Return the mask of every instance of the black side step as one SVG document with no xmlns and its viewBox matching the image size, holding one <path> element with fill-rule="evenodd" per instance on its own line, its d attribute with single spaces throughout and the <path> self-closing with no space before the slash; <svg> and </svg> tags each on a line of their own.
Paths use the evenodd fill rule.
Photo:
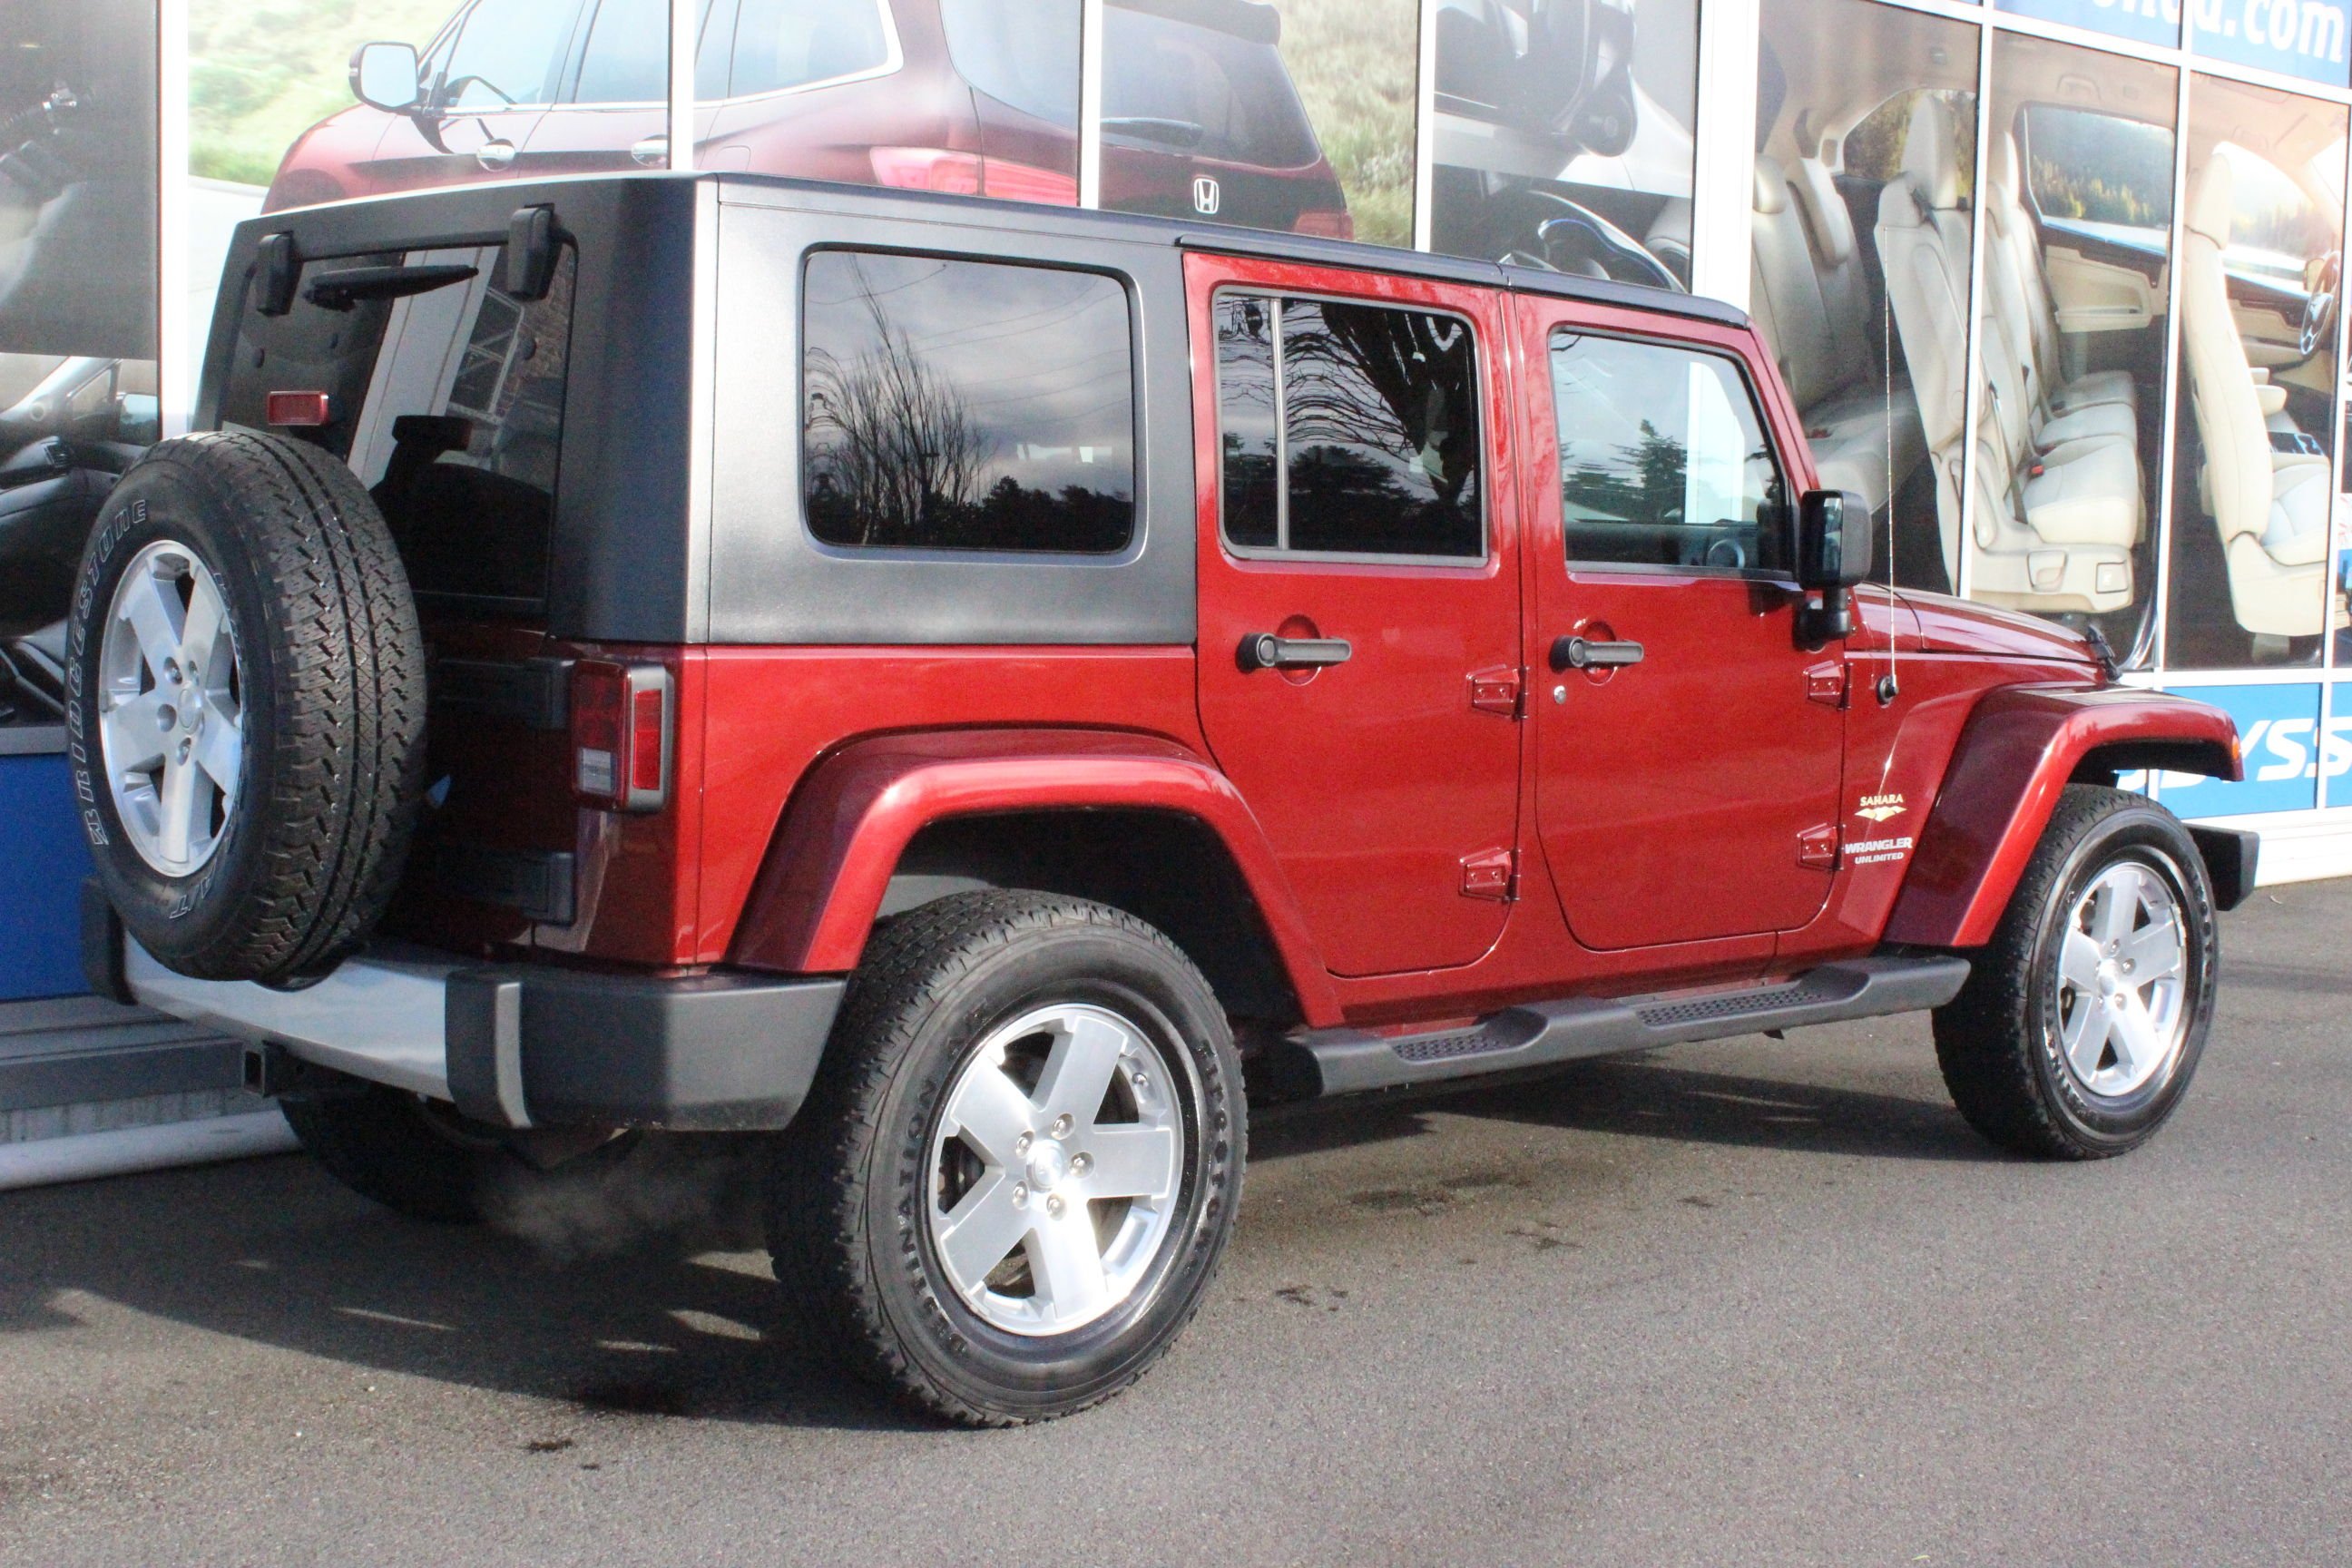
<svg viewBox="0 0 2352 1568">
<path fill-rule="evenodd" d="M 1654 1047 L 1937 1007 L 1952 998 L 1969 977 L 1969 962 L 1958 956 L 1878 956 L 1823 965 L 1789 981 L 1738 990 L 1606 999 L 1569 999 L 1508 1008 L 1468 1028 L 1420 1036 L 1387 1037 L 1350 1028 L 1315 1031 L 1287 1040 L 1284 1076 L 1310 1096 L 1326 1096 L 1445 1080 L 1635 1051 Z"/>
</svg>

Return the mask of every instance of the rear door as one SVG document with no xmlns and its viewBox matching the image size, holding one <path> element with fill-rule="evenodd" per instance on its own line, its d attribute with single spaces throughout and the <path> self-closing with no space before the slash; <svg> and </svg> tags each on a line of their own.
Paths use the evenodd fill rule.
<svg viewBox="0 0 2352 1568">
<path fill-rule="evenodd" d="M 1504 318 L 1488 290 L 1200 255 L 1189 258 L 1199 462 L 1199 690 L 1203 728 L 1216 757 L 1261 822 L 1333 972 L 1366 975 L 1469 964 L 1500 938 L 1512 892 L 1518 791 L 1518 587 L 1504 399 Z"/>
<path fill-rule="evenodd" d="M 1517 299 L 1528 375 L 1528 443 L 1535 608 L 1529 636 L 1539 838 L 1568 924 L 1587 947 L 1617 950 L 1798 929 L 1824 907 L 1835 869 L 1843 739 L 1842 648 L 1808 644 L 1797 628 L 1803 596 L 1790 574 L 1792 498 L 1743 362 L 1725 343 L 1658 338 L 1658 319 L 1545 299 Z"/>
</svg>

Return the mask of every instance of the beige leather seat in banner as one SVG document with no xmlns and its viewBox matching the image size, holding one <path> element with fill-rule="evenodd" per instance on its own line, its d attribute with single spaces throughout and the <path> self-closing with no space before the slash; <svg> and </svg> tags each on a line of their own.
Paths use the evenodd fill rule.
<svg viewBox="0 0 2352 1568">
<path fill-rule="evenodd" d="M 1852 221 L 1826 170 L 1817 161 L 1793 180 L 1777 160 L 1759 154 L 1756 162 L 1750 310 L 1797 403 L 1823 485 L 1861 494 L 1874 513 L 1882 510 L 1925 456 L 1918 411 L 1909 381 L 1898 374 L 1890 388 L 1872 344 L 1869 292 Z"/>
<path fill-rule="evenodd" d="M 2181 263 L 2182 349 L 2203 458 L 2198 476 L 2199 500 L 2213 520 L 2223 547 L 2234 617 L 2249 634 L 2279 637 L 2316 636 L 2326 628 L 2327 597 L 2324 592 L 2332 486 L 2326 458 L 2273 450 L 2264 396 L 2274 390 L 2257 383 L 2231 312 L 2224 260 L 2233 210 L 2234 174 L 2226 158 L 2215 155 L 2191 175 Z"/>
</svg>

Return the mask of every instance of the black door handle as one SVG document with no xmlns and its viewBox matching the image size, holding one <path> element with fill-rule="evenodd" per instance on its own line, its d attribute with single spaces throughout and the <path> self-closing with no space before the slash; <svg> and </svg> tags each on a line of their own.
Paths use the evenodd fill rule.
<svg viewBox="0 0 2352 1568">
<path fill-rule="evenodd" d="M 1349 659 L 1353 648 L 1348 640 L 1338 638 L 1286 638 L 1270 632 L 1244 635 L 1237 651 L 1237 661 L 1244 672 L 1263 668 L 1316 668 L 1340 664 Z"/>
<path fill-rule="evenodd" d="M 1565 636 L 1555 640 L 1550 652 L 1550 662 L 1555 670 L 1616 668 L 1633 665 L 1643 661 L 1645 651 L 1643 645 L 1634 641 L 1590 640 L 1580 636 Z"/>
</svg>

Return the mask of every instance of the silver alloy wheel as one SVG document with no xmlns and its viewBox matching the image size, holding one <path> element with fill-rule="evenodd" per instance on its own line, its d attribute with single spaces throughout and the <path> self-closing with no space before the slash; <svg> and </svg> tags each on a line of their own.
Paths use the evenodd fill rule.
<svg viewBox="0 0 2352 1568">
<path fill-rule="evenodd" d="M 143 547 L 127 565 L 103 622 L 97 671 L 100 746 L 113 805 L 126 836 L 150 868 L 179 879 L 200 871 L 217 848 L 236 806 L 243 757 L 242 673 L 224 599 L 213 574 L 193 548 L 163 539 Z"/>
<path fill-rule="evenodd" d="M 1183 1105 L 1200 1103 L 1200 1082 L 1188 1056 L 1177 1066 L 1141 1027 L 1099 1005 L 1060 1004 L 1032 1010 L 992 1032 L 969 1056 L 950 1089 L 930 1146 L 923 1194 L 933 1251 L 962 1303 L 992 1327 L 1025 1337 L 1066 1333 L 1100 1318 L 1129 1299 L 1150 1271 L 1176 1215 L 1182 1181 Z M 1180 1096 L 1174 1071 L 1183 1072 L 1190 1094 Z"/>
<path fill-rule="evenodd" d="M 2166 878 L 2137 860 L 2122 860 L 2109 866 L 2079 895 L 2064 929 L 2056 968 L 2056 1016 L 2061 1051 L 2072 1076 L 2086 1092 L 2107 1100 L 2129 1095 L 2158 1079 L 2179 1058 L 2189 1026 L 2186 925 L 2179 901 Z"/>
</svg>

